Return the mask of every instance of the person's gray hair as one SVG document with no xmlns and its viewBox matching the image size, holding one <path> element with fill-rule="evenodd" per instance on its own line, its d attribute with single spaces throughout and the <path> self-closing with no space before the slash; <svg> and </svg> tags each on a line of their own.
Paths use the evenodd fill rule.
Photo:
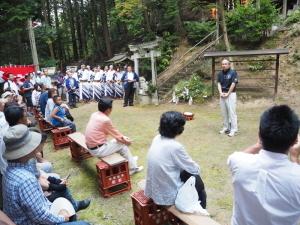
<svg viewBox="0 0 300 225">
<path fill-rule="evenodd" d="M 222 60 L 222 64 L 224 62 L 228 62 L 226 63 L 230 64 L 230 60 L 226 58 L 223 58 Z"/>
</svg>

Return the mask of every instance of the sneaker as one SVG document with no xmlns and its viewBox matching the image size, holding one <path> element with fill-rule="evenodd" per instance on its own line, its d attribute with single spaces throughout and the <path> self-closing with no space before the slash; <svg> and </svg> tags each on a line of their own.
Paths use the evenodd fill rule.
<svg viewBox="0 0 300 225">
<path fill-rule="evenodd" d="M 232 137 L 236 135 L 236 131 L 230 131 L 228 134 L 229 137 Z"/>
<path fill-rule="evenodd" d="M 133 169 L 130 169 L 130 173 L 129 171 L 130 175 L 132 175 L 136 173 L 140 172 L 145 168 L 142 166 L 140 166 Z"/>
<path fill-rule="evenodd" d="M 219 134 L 227 134 L 231 132 L 226 128 L 223 128 L 223 129 L 219 131 Z"/>
</svg>

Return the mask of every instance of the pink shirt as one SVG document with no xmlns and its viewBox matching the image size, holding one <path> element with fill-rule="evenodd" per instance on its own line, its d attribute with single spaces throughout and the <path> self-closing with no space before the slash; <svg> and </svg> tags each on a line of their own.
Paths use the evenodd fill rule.
<svg viewBox="0 0 300 225">
<path fill-rule="evenodd" d="M 111 120 L 108 116 L 101 112 L 96 112 L 91 115 L 91 116 L 86 128 L 85 134 L 86 140 L 86 145 L 90 148 L 96 147 L 97 145 L 101 145 L 107 142 L 107 138 L 109 134 L 117 140 L 120 140 L 123 136 L 113 125 Z"/>
</svg>

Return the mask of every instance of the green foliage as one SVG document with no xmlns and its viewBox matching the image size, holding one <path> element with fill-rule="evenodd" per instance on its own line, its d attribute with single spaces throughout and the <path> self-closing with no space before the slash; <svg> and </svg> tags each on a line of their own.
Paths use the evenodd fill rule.
<svg viewBox="0 0 300 225">
<path fill-rule="evenodd" d="M 189 21 L 184 23 L 185 24 L 185 28 L 188 34 L 187 35 L 188 38 L 190 42 L 194 43 L 194 44 L 198 42 L 211 32 L 216 29 L 216 26 L 214 21 L 201 22 L 193 21 Z"/>
<path fill-rule="evenodd" d="M 211 95 L 211 90 L 210 86 L 206 85 L 202 79 L 196 74 L 193 74 L 191 78 L 188 80 L 183 80 L 178 83 L 174 88 L 176 97 L 179 97 L 180 100 L 188 101 L 190 97 L 192 97 L 194 102 L 198 102 L 201 103 Z"/>
<path fill-rule="evenodd" d="M 53 43 L 57 38 L 57 33 L 55 28 L 48 25 L 44 25 L 41 27 L 37 28 L 34 30 L 36 39 L 37 38 L 48 44 L 51 43 Z"/>
<path fill-rule="evenodd" d="M 298 9 L 299 10 L 295 10 L 292 14 L 288 16 L 286 20 L 284 22 L 285 25 L 289 25 L 300 22 L 300 10 Z"/>
<path fill-rule="evenodd" d="M 157 86 L 153 85 L 150 81 L 148 84 L 148 88 L 147 93 L 150 95 L 148 96 L 152 96 L 157 90 Z"/>
<path fill-rule="evenodd" d="M 264 63 L 262 62 L 252 62 L 251 64 L 250 62 L 248 67 L 250 71 L 259 71 L 264 69 L 265 67 Z"/>
<path fill-rule="evenodd" d="M 178 36 L 174 35 L 173 35 L 169 32 L 164 32 L 163 35 L 163 40 L 160 45 L 161 55 L 162 56 L 158 58 L 158 64 L 157 62 L 158 68 L 157 66 L 158 73 L 159 73 L 165 70 L 170 64 L 172 57 L 172 56 L 174 49 L 177 45 L 179 38 Z"/>
<path fill-rule="evenodd" d="M 131 1 L 116 0 L 115 3 L 115 8 L 111 10 L 111 21 L 115 23 L 120 22 L 126 23 L 129 36 L 133 37 L 137 37 L 141 36 L 144 32 L 143 25 L 142 27 L 143 17 L 143 8 L 139 0 L 129 0 Z"/>
<path fill-rule="evenodd" d="M 250 43 L 257 42 L 261 41 L 266 35 L 267 31 L 271 28 L 272 24 L 278 19 L 277 11 L 275 7 L 270 0 L 261 0 L 261 4 L 260 9 L 256 8 L 256 5 L 252 3 L 245 5 L 237 5 L 236 9 L 227 14 L 227 21 L 228 33 L 233 40 L 240 42 L 246 42 Z"/>
<path fill-rule="evenodd" d="M 58 61 L 54 59 L 50 59 L 48 58 L 46 59 L 42 58 L 40 62 L 40 66 L 43 67 L 56 67 L 58 62 Z"/>
</svg>

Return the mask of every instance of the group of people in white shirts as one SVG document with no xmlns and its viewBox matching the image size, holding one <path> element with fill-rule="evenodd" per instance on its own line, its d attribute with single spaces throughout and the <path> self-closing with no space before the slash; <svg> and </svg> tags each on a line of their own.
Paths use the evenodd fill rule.
<svg viewBox="0 0 300 225">
<path fill-rule="evenodd" d="M 93 68 L 93 71 L 90 66 L 81 65 L 80 69 L 76 72 L 73 70 L 67 70 L 67 76 L 70 72 L 73 78 L 79 82 L 79 87 L 78 94 L 79 98 L 85 101 L 93 100 L 97 100 L 105 96 L 115 98 L 123 98 L 123 87 L 121 83 L 121 79 L 124 72 L 118 66 L 115 70 L 113 65 L 103 67 L 99 66 Z"/>
</svg>

